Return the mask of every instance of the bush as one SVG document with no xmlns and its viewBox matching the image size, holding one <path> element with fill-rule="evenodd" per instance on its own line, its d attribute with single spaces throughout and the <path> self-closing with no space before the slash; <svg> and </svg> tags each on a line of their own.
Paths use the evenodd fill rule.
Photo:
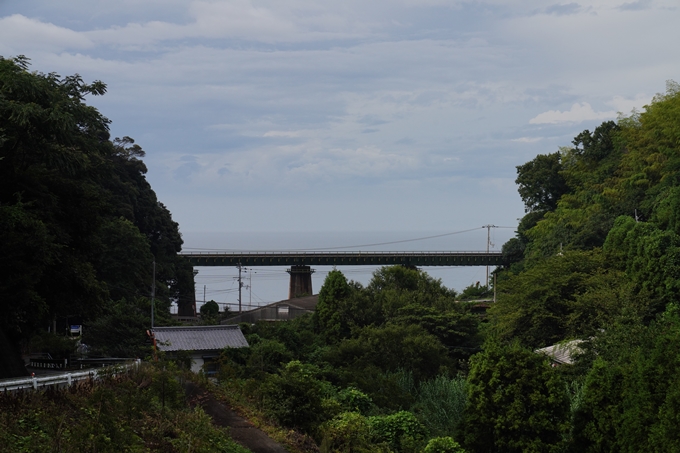
<svg viewBox="0 0 680 453">
<path fill-rule="evenodd" d="M 390 415 L 369 417 L 368 421 L 371 428 L 372 435 L 376 443 L 385 442 L 395 451 L 402 451 L 409 450 L 412 448 L 403 448 L 409 446 L 414 446 L 425 438 L 425 428 L 418 420 L 413 413 L 406 411 L 401 411 Z"/>
<path fill-rule="evenodd" d="M 347 411 L 356 412 L 366 415 L 373 405 L 371 398 L 359 390 L 353 387 L 349 387 L 338 392 L 337 399 L 338 401 Z"/>
<path fill-rule="evenodd" d="M 371 448 L 372 444 L 371 439 L 371 430 L 367 418 L 356 412 L 344 412 L 339 415 L 322 426 L 321 430 L 323 437 L 320 449 L 322 453 L 349 452 L 361 453 L 375 451 Z"/>
<path fill-rule="evenodd" d="M 299 361 L 291 361 L 281 371 L 281 375 L 268 375 L 260 390 L 260 396 L 261 404 L 267 413 L 285 427 L 292 428 L 299 428 L 305 432 L 311 434 L 315 432 L 321 423 L 327 419 L 322 402 L 330 384 L 324 382 L 316 378 L 317 368 L 311 365 L 303 364 Z"/>
<path fill-rule="evenodd" d="M 465 453 L 465 450 L 455 441 L 450 437 L 438 437 L 430 440 L 427 445 L 423 451 L 423 453 Z"/>
<path fill-rule="evenodd" d="M 262 339 L 249 348 L 250 355 L 247 361 L 247 371 L 253 375 L 260 375 L 263 373 L 276 373 L 284 363 L 288 363 L 293 357 L 284 344 L 276 340 Z"/>
</svg>

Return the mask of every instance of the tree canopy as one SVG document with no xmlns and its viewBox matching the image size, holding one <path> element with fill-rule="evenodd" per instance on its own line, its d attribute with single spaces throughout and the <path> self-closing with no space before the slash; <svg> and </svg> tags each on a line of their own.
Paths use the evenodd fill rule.
<svg viewBox="0 0 680 453">
<path fill-rule="evenodd" d="M 46 74 L 29 71 L 28 58 L 5 59 L 0 57 L 0 246 L 4 252 L 0 256 L 0 300 L 9 301 L 0 318 L 0 328 L 15 347 L 38 329 L 46 329 L 52 322 L 63 324 L 67 318 L 78 317 L 86 323 L 111 313 L 113 302 L 124 298 L 129 301 L 148 296 L 152 277 L 152 262 L 156 261 L 156 286 L 161 315 L 167 312 L 171 301 L 177 301 L 184 312 L 193 305 L 193 276 L 191 267 L 177 255 L 182 245 L 181 235 L 167 208 L 158 201 L 145 176 L 147 170 L 141 159 L 145 153 L 130 137 L 110 140 L 109 131 L 110 120 L 84 101 L 86 97 L 106 94 L 106 85 L 99 81 L 85 83 L 79 75 L 61 77 L 54 73 Z"/>
</svg>

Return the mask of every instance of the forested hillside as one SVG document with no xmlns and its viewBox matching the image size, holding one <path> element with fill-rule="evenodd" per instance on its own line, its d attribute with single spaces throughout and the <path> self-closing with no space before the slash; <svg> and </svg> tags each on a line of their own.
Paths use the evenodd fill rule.
<svg viewBox="0 0 680 453">
<path fill-rule="evenodd" d="M 527 210 L 514 238 L 502 247 L 506 264 L 495 272 L 496 287 L 471 287 L 458 294 L 421 270 L 397 266 L 379 269 L 365 287 L 332 270 L 324 281 L 315 313 L 289 322 L 241 325 L 251 347 L 223 351 L 217 391 L 250 415 L 283 427 L 302 451 L 428 453 L 457 452 L 680 452 L 680 147 L 680 87 L 672 82 L 644 110 L 582 132 L 567 146 L 517 167 L 517 185 Z M 144 330 L 148 325 L 152 262 L 156 259 L 159 314 L 167 319 L 168 305 L 174 298 L 184 309 L 193 298 L 192 268 L 176 256 L 182 244 L 177 225 L 146 182 L 142 149 L 128 138 L 110 140 L 107 119 L 83 101 L 85 96 L 105 93 L 102 82 L 86 84 L 77 76 L 31 73 L 25 59 L 0 59 L 0 248 L 0 348 L 3 374 L 19 373 L 18 347 L 60 319 L 76 315 L 89 325 L 85 341 L 104 354 L 144 353 Z M 536 349 L 560 343 L 573 363 L 558 364 Z M 468 300 L 495 290 L 496 302 L 485 312 Z M 41 418 L 38 432 L 45 432 L 50 416 Z M 112 438 L 128 429 L 111 425 Z M 7 426 L 18 432 L 22 427 L 9 420 Z M 74 420 L 82 414 L 71 407 Z"/>
<path fill-rule="evenodd" d="M 56 325 L 85 322 L 89 344 L 103 353 L 116 353 L 115 347 L 131 332 L 139 331 L 131 341 L 142 344 L 150 310 L 149 298 L 154 258 L 156 262 L 157 307 L 161 321 L 168 318 L 171 300 L 177 300 L 185 311 L 190 307 L 194 297 L 192 267 L 178 257 L 182 242 L 177 225 L 164 205 L 158 201 L 145 176 L 147 170 L 141 159 L 145 152 L 128 137 L 110 140 L 108 119 L 85 102 L 85 96 L 104 95 L 107 86 L 98 81 L 88 84 L 79 77 L 31 72 L 26 57 L 0 59 L 0 276 L 0 377 L 20 374 L 19 348 L 35 334 Z M 118 332 L 107 328 L 107 322 L 116 324 Z M 121 324 L 130 331 L 120 333 Z"/>
<path fill-rule="evenodd" d="M 468 288 L 460 296 L 419 270 L 396 267 L 380 269 L 367 287 L 346 280 L 340 271 L 331 271 L 322 287 L 315 316 L 285 324 L 245 326 L 251 349 L 224 353 L 221 379 L 226 393 L 251 405 L 284 427 L 296 428 L 312 436 L 323 452 L 603 452 L 680 451 L 680 312 L 678 304 L 680 281 L 680 88 L 669 82 L 666 94 L 656 96 L 644 110 L 580 133 L 569 146 L 519 166 L 517 182 L 527 210 L 514 239 L 503 246 L 507 265 L 497 271 L 497 301 L 482 318 L 464 298 L 487 288 Z M 560 343 L 571 353 L 573 364 L 556 365 L 535 349 Z"/>
</svg>

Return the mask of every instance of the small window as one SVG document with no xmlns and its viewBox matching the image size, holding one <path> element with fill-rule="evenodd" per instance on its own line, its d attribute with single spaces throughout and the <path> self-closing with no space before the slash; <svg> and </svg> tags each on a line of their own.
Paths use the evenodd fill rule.
<svg viewBox="0 0 680 453">
<path fill-rule="evenodd" d="M 203 360 L 204 360 L 203 367 L 203 372 L 208 376 L 213 376 L 218 373 L 219 367 L 219 363 L 217 362 L 215 357 L 204 357 Z"/>
</svg>

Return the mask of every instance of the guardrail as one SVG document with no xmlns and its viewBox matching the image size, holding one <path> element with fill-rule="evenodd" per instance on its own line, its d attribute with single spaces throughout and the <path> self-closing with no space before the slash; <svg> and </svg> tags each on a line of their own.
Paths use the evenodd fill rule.
<svg viewBox="0 0 680 453">
<path fill-rule="evenodd" d="M 115 366 L 117 367 L 107 367 L 82 371 L 51 375 L 38 377 L 34 376 L 28 378 L 4 380 L 0 381 L 0 391 L 35 390 L 41 389 L 53 386 L 70 386 L 74 383 L 83 380 L 91 379 L 96 380 L 100 375 L 109 373 L 112 369 L 121 368 L 126 371 L 141 364 L 141 359 L 136 359 L 134 362 Z"/>
</svg>

